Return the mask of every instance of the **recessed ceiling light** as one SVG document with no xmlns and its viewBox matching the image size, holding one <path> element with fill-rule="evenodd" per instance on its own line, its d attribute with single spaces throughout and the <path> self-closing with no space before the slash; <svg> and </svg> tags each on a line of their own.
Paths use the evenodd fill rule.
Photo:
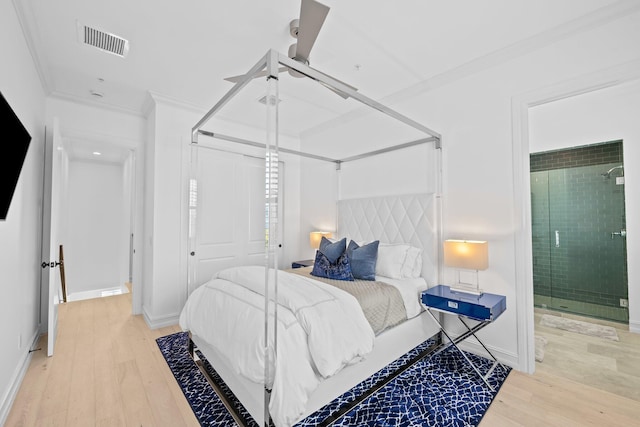
<svg viewBox="0 0 640 427">
<path fill-rule="evenodd" d="M 269 105 L 274 105 L 278 104 L 283 101 L 282 100 L 278 98 L 277 99 L 274 95 L 270 95 L 268 99 L 269 99 Z M 267 105 L 267 97 L 266 95 L 257 100 L 259 101 L 258 102 L 264 105 Z"/>
<path fill-rule="evenodd" d="M 99 156 L 103 154 L 100 152 L 94 151 L 92 154 L 96 156 Z"/>
</svg>

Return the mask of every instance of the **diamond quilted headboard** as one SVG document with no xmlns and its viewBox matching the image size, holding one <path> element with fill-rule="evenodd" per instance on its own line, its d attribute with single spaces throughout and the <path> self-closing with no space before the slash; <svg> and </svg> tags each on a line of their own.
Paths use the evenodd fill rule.
<svg viewBox="0 0 640 427">
<path fill-rule="evenodd" d="M 337 236 L 361 242 L 366 242 L 378 240 L 383 243 L 406 243 L 423 249 L 423 266 L 422 275 L 431 287 L 438 282 L 438 271 L 439 235 L 436 206 L 436 196 L 432 193 L 426 194 L 390 196 L 370 198 L 342 200 L 338 201 L 338 223 Z"/>
</svg>

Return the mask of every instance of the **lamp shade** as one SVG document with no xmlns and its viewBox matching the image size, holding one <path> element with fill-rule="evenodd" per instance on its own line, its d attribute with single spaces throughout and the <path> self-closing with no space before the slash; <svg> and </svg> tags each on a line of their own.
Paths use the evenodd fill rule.
<svg viewBox="0 0 640 427">
<path fill-rule="evenodd" d="M 484 241 L 456 240 L 446 240 L 444 243 L 444 264 L 449 267 L 473 270 L 484 270 L 488 268 L 488 243 Z"/>
<path fill-rule="evenodd" d="M 310 241 L 310 244 L 311 248 L 317 249 L 319 248 L 322 237 L 331 238 L 333 233 L 329 232 L 318 231 L 314 231 L 312 232 L 311 232 L 309 237 Z"/>
</svg>

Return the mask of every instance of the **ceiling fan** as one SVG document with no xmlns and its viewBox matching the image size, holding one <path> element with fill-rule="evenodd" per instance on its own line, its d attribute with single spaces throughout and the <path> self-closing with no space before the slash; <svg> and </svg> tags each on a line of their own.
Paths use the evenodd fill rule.
<svg viewBox="0 0 640 427">
<path fill-rule="evenodd" d="M 291 21 L 289 27 L 291 36 L 298 40 L 288 47 L 288 56 L 292 59 L 309 66 L 309 55 L 330 9 L 329 7 L 315 0 L 301 0 L 301 8 L 299 18 Z M 304 75 L 294 70 L 287 67 L 280 67 L 278 72 L 288 71 L 291 76 L 299 78 L 304 77 Z M 226 78 L 224 80 L 235 83 L 241 81 L 245 74 Z M 342 97 L 346 99 L 348 95 L 325 84 L 319 80 L 319 82 Z M 266 76 L 267 72 L 266 70 L 255 75 L 254 78 Z M 357 89 L 345 83 L 341 82 L 353 90 Z M 319 71 L 314 69 L 317 73 L 324 74 Z"/>
</svg>

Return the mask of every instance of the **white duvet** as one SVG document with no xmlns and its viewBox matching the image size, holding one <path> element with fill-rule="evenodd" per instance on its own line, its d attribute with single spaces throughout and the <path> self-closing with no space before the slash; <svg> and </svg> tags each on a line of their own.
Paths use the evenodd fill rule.
<svg viewBox="0 0 640 427">
<path fill-rule="evenodd" d="M 321 378 L 333 375 L 345 366 L 360 359 L 373 349 L 374 334 L 355 298 L 344 291 L 324 283 L 278 270 L 278 340 L 276 365 L 269 368 L 270 373 L 267 382 L 272 389 L 269 407 L 272 419 L 277 426 L 289 426 L 303 413 L 309 396 L 319 384 Z M 233 268 L 221 271 L 211 280 L 194 291 L 189 298 L 180 316 L 180 326 L 205 340 L 222 354 L 238 373 L 257 383 L 264 382 L 264 295 L 265 269 L 259 266 Z M 273 363 L 271 354 L 268 359 Z"/>
</svg>

